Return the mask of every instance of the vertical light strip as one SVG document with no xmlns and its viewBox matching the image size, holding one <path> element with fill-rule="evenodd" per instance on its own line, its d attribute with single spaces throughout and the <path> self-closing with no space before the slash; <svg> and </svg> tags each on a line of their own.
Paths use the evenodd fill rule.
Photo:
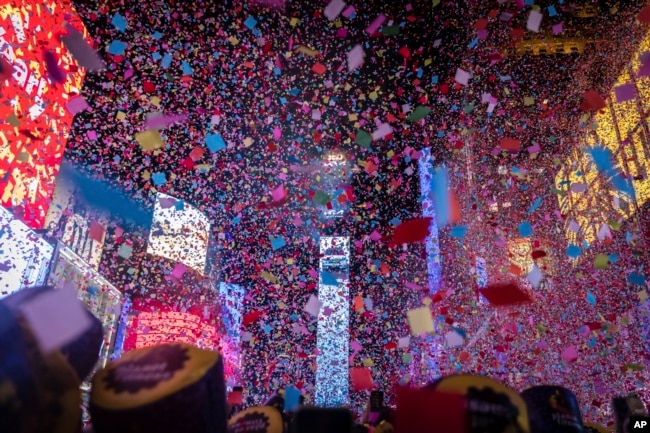
<svg viewBox="0 0 650 433">
<path fill-rule="evenodd" d="M 349 261 L 350 251 L 348 237 L 320 237 L 320 273 L 318 299 L 323 304 L 318 317 L 317 334 L 316 384 L 315 405 L 323 407 L 338 407 L 349 404 L 349 392 L 348 388 L 349 372 Z"/>
<path fill-rule="evenodd" d="M 439 234 L 434 199 L 431 195 L 432 189 L 432 181 L 434 173 L 433 169 L 430 148 L 422 148 L 422 154 L 418 160 L 419 175 L 422 209 L 422 216 L 431 218 L 430 232 L 425 242 L 425 246 L 427 255 L 427 269 L 429 293 L 434 294 L 438 292 L 441 288 L 441 266 L 439 240 Z M 438 354 L 438 344 L 433 337 L 428 337 L 427 346 L 428 357 L 427 358 L 427 372 L 426 376 L 429 381 L 436 379 L 440 374 L 437 360 Z"/>
<path fill-rule="evenodd" d="M 418 161 L 419 170 L 422 212 L 423 217 L 431 217 L 430 233 L 426 240 L 425 244 L 427 255 L 427 266 L 429 289 L 429 293 L 433 294 L 439 291 L 441 287 L 441 273 L 440 254 L 437 219 L 434 200 L 430 197 L 431 191 L 431 184 L 433 176 L 433 167 L 429 148 L 423 148 L 421 156 Z"/>
<path fill-rule="evenodd" d="M 226 364 L 226 368 L 228 375 L 228 380 L 230 385 L 239 385 L 241 381 L 241 333 L 243 317 L 244 301 L 246 289 L 238 284 L 224 282 L 220 282 L 219 291 L 219 300 L 222 307 L 222 321 L 225 333 L 222 343 L 222 355 Z"/>
<path fill-rule="evenodd" d="M 476 272 L 477 284 L 478 288 L 483 288 L 487 287 L 488 283 L 487 267 L 485 259 L 478 257 L 476 259 Z M 486 299 L 480 292 L 478 296 L 480 305 L 487 303 Z"/>
</svg>

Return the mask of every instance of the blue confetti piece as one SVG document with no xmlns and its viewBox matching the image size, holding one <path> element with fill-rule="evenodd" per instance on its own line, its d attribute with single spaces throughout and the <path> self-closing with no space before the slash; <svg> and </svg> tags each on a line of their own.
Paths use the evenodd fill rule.
<svg viewBox="0 0 650 433">
<path fill-rule="evenodd" d="M 533 203 L 531 206 L 528 211 L 528 215 L 530 215 L 542 205 L 543 199 L 542 197 L 538 197 Z"/>
<path fill-rule="evenodd" d="M 595 147 L 588 150 L 589 153 L 594 161 L 595 164 L 598 171 L 608 173 L 612 168 L 612 155 L 611 151 L 605 148 L 601 147 Z"/>
<path fill-rule="evenodd" d="M 127 22 L 125 18 L 123 17 L 118 13 L 116 13 L 112 18 L 111 23 L 118 31 L 123 32 L 125 31 L 127 26 Z"/>
<path fill-rule="evenodd" d="M 177 200 L 174 205 L 176 211 L 183 211 L 185 207 L 185 202 L 182 200 Z"/>
<path fill-rule="evenodd" d="M 645 276 L 638 274 L 633 273 L 629 275 L 628 280 L 629 283 L 638 285 L 643 286 L 645 285 L 645 280 L 646 280 Z"/>
<path fill-rule="evenodd" d="M 612 184 L 618 191 L 623 193 L 633 198 L 635 193 L 632 183 L 627 180 L 624 176 L 619 173 L 612 178 Z"/>
<path fill-rule="evenodd" d="M 226 144 L 220 134 L 208 134 L 205 139 L 208 149 L 213 153 L 217 152 L 225 148 L 226 148 Z"/>
<path fill-rule="evenodd" d="M 284 411 L 294 411 L 299 407 L 300 403 L 300 398 L 301 394 L 299 390 L 293 386 L 289 386 L 285 388 L 284 403 Z"/>
<path fill-rule="evenodd" d="M 588 303 L 592 305 L 596 305 L 596 299 L 592 293 L 588 292 L 587 295 L 586 299 Z"/>
<path fill-rule="evenodd" d="M 183 75 L 193 75 L 193 70 L 190 65 L 187 61 L 184 61 L 183 60 L 181 68 L 182 66 Z"/>
<path fill-rule="evenodd" d="M 520 236 L 523 237 L 531 237 L 533 233 L 532 225 L 528 222 L 524 222 L 520 224 L 519 224 L 518 228 Z"/>
<path fill-rule="evenodd" d="M 338 285 L 338 281 L 337 281 L 335 276 L 332 274 L 328 272 L 321 272 L 320 277 L 321 275 L 321 283 L 324 285 L 329 285 L 336 286 Z"/>
<path fill-rule="evenodd" d="M 160 186 L 165 184 L 166 182 L 166 176 L 164 172 L 160 172 L 162 173 L 156 173 L 152 174 L 152 178 L 154 186 Z"/>
<path fill-rule="evenodd" d="M 158 40 L 162 38 L 163 34 L 158 31 L 156 31 L 155 33 L 154 31 L 153 38 L 156 40 Z"/>
<path fill-rule="evenodd" d="M 111 54 L 116 55 L 122 55 L 127 47 L 126 43 L 119 41 L 115 40 L 114 39 L 109 46 L 107 51 Z"/>
<path fill-rule="evenodd" d="M 271 245 L 273 250 L 276 251 L 287 245 L 283 237 L 279 237 L 272 240 L 271 241 Z"/>
<path fill-rule="evenodd" d="M 479 39 L 478 38 L 474 38 L 470 43 L 468 46 L 469 49 L 474 49 L 477 45 L 479 41 Z"/>
<path fill-rule="evenodd" d="M 566 249 L 565 253 L 570 257 L 575 259 L 577 258 L 582 254 L 582 250 L 577 246 L 572 244 Z"/>
<path fill-rule="evenodd" d="M 241 218 L 240 217 L 236 217 L 232 219 L 232 223 L 233 225 L 237 225 L 241 222 Z"/>
<path fill-rule="evenodd" d="M 255 27 L 257 23 L 257 21 L 254 17 L 250 16 L 244 21 L 244 23 L 247 27 L 249 30 L 253 30 Z"/>
<path fill-rule="evenodd" d="M 459 238 L 464 238 L 465 235 L 467 230 L 467 226 L 456 226 L 451 228 L 450 234 L 452 237 Z"/>
<path fill-rule="evenodd" d="M 554 6 L 553 7 L 552 5 L 548 7 L 549 16 L 553 17 L 557 15 L 557 12 Z"/>
<path fill-rule="evenodd" d="M 434 172 L 431 183 L 431 190 L 433 191 L 436 210 L 437 223 L 439 227 L 445 227 L 451 220 L 448 185 L 448 172 L 446 166 L 439 166 Z"/>
<path fill-rule="evenodd" d="M 165 69 L 169 68 L 173 59 L 173 58 L 170 53 L 165 53 L 165 54 L 162 59 L 161 66 Z"/>
</svg>

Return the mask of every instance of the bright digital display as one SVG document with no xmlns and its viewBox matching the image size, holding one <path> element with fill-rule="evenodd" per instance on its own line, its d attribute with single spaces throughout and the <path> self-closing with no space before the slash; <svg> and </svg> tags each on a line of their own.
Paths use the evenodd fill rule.
<svg viewBox="0 0 650 433">
<path fill-rule="evenodd" d="M 57 176 L 56 185 L 52 198 L 51 204 L 46 217 L 46 227 L 50 236 L 58 238 L 62 242 L 96 270 L 98 270 L 103 250 L 108 219 L 105 214 L 94 209 L 83 201 L 77 185 L 73 177 L 68 175 L 68 171 L 62 168 Z"/>
<path fill-rule="evenodd" d="M 317 334 L 316 386 L 315 399 L 316 405 L 324 407 L 338 407 L 349 404 L 349 391 L 348 387 L 349 371 L 349 312 L 350 308 L 349 291 L 349 259 L 350 253 L 348 237 L 320 237 L 320 273 L 318 299 L 322 304 L 318 317 Z"/>
<path fill-rule="evenodd" d="M 219 289 L 219 296 L 222 307 L 222 314 L 221 318 L 224 330 L 224 334 L 220 344 L 222 349 L 222 354 L 224 358 L 224 371 L 230 383 L 235 384 L 240 383 L 241 353 L 241 342 L 242 314 L 244 306 L 245 288 L 239 285 L 231 283 L 221 282 Z"/>
<path fill-rule="evenodd" d="M 169 259 L 183 264 L 203 274 L 205 269 L 209 238 L 210 225 L 207 217 L 195 208 L 180 200 L 168 195 L 159 193 L 157 197 L 154 213 L 152 226 L 147 247 L 147 253 Z"/>
<path fill-rule="evenodd" d="M 14 219 L 10 212 L 0 206 L 0 298 L 26 287 L 44 284 L 48 268 L 53 254 L 54 248 L 26 226 L 23 222 Z"/>
<path fill-rule="evenodd" d="M 321 164 L 322 169 L 317 174 L 317 179 L 322 190 L 331 197 L 325 205 L 323 212 L 324 218 L 339 218 L 344 216 L 352 199 L 349 194 L 348 181 L 349 183 L 350 171 L 347 162 L 343 154 L 334 153 L 325 156 Z"/>
<path fill-rule="evenodd" d="M 67 22 L 86 37 L 86 30 L 72 8 L 69 0 L 16 0 L 0 6 L 0 58 L 5 66 L 14 69 L 10 77 L 0 77 L 0 151 L 0 201 L 4 207 L 22 207 L 24 221 L 32 228 L 42 228 L 57 174 L 63 155 L 73 117 L 66 107 L 66 103 L 80 93 L 85 73 L 77 64 L 58 37 L 64 31 L 64 26 Z M 48 81 L 44 58 L 45 51 L 52 52 L 58 60 L 58 66 L 66 74 L 64 82 L 53 85 Z"/>
<path fill-rule="evenodd" d="M 434 201 L 430 195 L 432 191 L 431 186 L 433 171 L 430 149 L 424 148 L 421 156 L 418 160 L 420 187 L 420 191 L 422 199 L 422 213 L 423 217 L 431 217 L 431 223 L 429 231 L 425 244 L 427 255 L 427 266 L 429 282 L 429 293 L 433 294 L 439 291 L 441 286 L 441 270 L 438 225 Z"/>
<path fill-rule="evenodd" d="M 441 260 L 439 241 L 439 233 L 434 199 L 431 195 L 432 191 L 432 183 L 434 171 L 432 161 L 431 152 L 429 148 L 423 148 L 422 153 L 418 161 L 418 167 L 420 187 L 420 192 L 422 200 L 422 216 L 431 218 L 429 230 L 429 234 L 425 240 L 425 246 L 427 257 L 428 286 L 430 294 L 436 294 L 441 288 L 441 281 L 442 277 L 441 266 Z M 427 349 L 428 354 L 427 361 L 429 380 L 431 380 L 439 375 L 439 368 L 437 360 L 438 352 L 438 346 L 435 340 L 432 336 L 427 336 Z"/>
<path fill-rule="evenodd" d="M 214 350 L 216 346 L 215 342 L 217 335 L 215 327 L 202 321 L 201 317 L 195 314 L 170 311 L 158 311 L 154 312 L 142 311 L 134 318 L 131 331 L 136 333 L 135 349 L 173 342 L 185 343 L 209 350 Z"/>
<path fill-rule="evenodd" d="M 608 105 L 593 116 L 594 129 L 583 136 L 580 149 L 572 153 L 556 177 L 556 185 L 560 207 L 563 213 L 570 213 L 571 218 L 567 218 L 566 237 L 569 243 L 578 244 L 584 241 L 591 245 L 596 239 L 599 228 L 610 219 L 630 218 L 635 210 L 635 205 L 640 207 L 650 199 L 650 148 L 645 137 L 644 118 L 650 106 L 650 77 L 637 73 L 641 68 L 647 53 L 650 49 L 650 32 L 647 32 L 640 45 L 618 77 L 608 97 Z M 631 180 L 634 192 L 632 197 L 616 189 L 610 179 L 600 176 L 591 158 L 584 150 L 594 146 L 602 146 L 610 150 L 614 157 L 613 168 L 624 177 Z M 636 94 L 634 98 L 618 102 L 614 88 L 634 83 Z"/>
</svg>

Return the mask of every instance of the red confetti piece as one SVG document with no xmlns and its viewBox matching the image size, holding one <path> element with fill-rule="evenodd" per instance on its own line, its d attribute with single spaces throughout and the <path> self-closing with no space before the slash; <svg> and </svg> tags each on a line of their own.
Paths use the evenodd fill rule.
<svg viewBox="0 0 650 433">
<path fill-rule="evenodd" d="M 261 317 L 263 313 L 259 311 L 255 311 L 244 315 L 242 322 L 243 325 L 245 326 L 255 322 Z"/>
<path fill-rule="evenodd" d="M 392 245 L 398 245 L 406 243 L 415 243 L 423 241 L 429 234 L 429 229 L 431 221 L 431 218 L 417 218 L 406 221 L 395 228 L 391 242 Z"/>
<path fill-rule="evenodd" d="M 501 148 L 508 151 L 520 151 L 521 141 L 517 139 L 505 138 L 500 140 L 500 148 Z"/>
<path fill-rule="evenodd" d="M 401 432 L 425 432 L 432 431 L 432 420 L 435 420 L 435 431 L 450 433 L 463 433 L 467 431 L 466 422 L 467 418 L 465 410 L 466 404 L 465 398 L 459 394 L 442 393 L 430 388 L 415 389 L 403 388 L 397 388 L 397 405 L 395 430 Z"/>
<path fill-rule="evenodd" d="M 492 306 L 501 306 L 522 304 L 527 303 L 531 303 L 533 300 L 527 293 L 523 291 L 515 284 L 510 283 L 508 284 L 502 284 L 492 285 L 479 290 Z"/>
<path fill-rule="evenodd" d="M 637 18 L 641 23 L 648 24 L 650 23 L 650 5 L 649 5 L 647 6 L 646 6 L 641 10 L 637 16 Z"/>
<path fill-rule="evenodd" d="M 326 71 L 327 70 L 325 66 L 322 63 L 318 62 L 312 66 L 312 71 L 320 75 L 323 75 Z"/>
<path fill-rule="evenodd" d="M 532 253 L 532 258 L 535 259 L 539 259 L 545 257 L 547 255 L 545 251 L 541 250 L 534 250 Z"/>
<path fill-rule="evenodd" d="M 598 111 L 606 106 L 606 102 L 597 92 L 593 90 L 589 90 L 583 94 L 584 102 L 583 106 L 588 106 L 587 111 L 589 110 Z"/>
<path fill-rule="evenodd" d="M 350 376 L 353 388 L 358 391 L 365 390 L 370 390 L 374 387 L 372 378 L 371 373 L 368 369 L 364 368 L 357 367 L 350 369 Z"/>
</svg>

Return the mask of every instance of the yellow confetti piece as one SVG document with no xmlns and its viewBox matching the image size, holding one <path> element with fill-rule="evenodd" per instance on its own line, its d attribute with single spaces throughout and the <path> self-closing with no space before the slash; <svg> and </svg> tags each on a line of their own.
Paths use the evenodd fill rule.
<svg viewBox="0 0 650 433">
<path fill-rule="evenodd" d="M 161 101 L 159 97 L 158 96 L 154 96 L 150 99 L 150 103 L 155 106 L 158 107 L 159 107 Z"/>
<path fill-rule="evenodd" d="M 163 147 L 164 143 L 158 131 L 154 130 L 149 130 L 134 134 L 135 138 L 141 146 L 143 150 L 147 151 L 151 151 Z"/>
<path fill-rule="evenodd" d="M 244 145 L 247 147 L 251 146 L 253 143 L 253 139 L 250 137 L 246 137 L 244 140 Z"/>
<path fill-rule="evenodd" d="M 270 282 L 274 284 L 275 284 L 278 282 L 278 278 L 269 272 L 265 271 L 262 271 L 261 276 L 261 277 Z"/>
<path fill-rule="evenodd" d="M 302 45 L 300 45 L 293 51 L 296 53 L 301 53 L 311 57 L 315 57 L 321 53 L 318 51 Z"/>
<path fill-rule="evenodd" d="M 637 293 L 641 302 L 644 303 L 648 300 L 648 294 L 646 290 L 643 290 Z"/>
<path fill-rule="evenodd" d="M 524 103 L 526 106 L 530 106 L 534 104 L 534 98 L 530 97 L 524 97 Z"/>
<path fill-rule="evenodd" d="M 298 24 L 300 20 L 299 19 L 294 17 L 294 18 L 291 19 L 290 24 L 293 28 L 294 27 Z"/>
<path fill-rule="evenodd" d="M 609 260 L 609 255 L 603 254 L 599 254 L 595 257 L 594 264 L 594 268 L 599 269 L 606 269 L 608 268 Z"/>
<path fill-rule="evenodd" d="M 348 115 L 348 119 L 351 121 L 357 121 L 358 119 L 358 115 L 356 113 L 352 113 Z"/>
<path fill-rule="evenodd" d="M 239 40 L 236 37 L 232 36 L 228 38 L 230 39 L 229 40 L 232 45 L 237 45 L 239 44 Z"/>
<path fill-rule="evenodd" d="M 126 113 L 122 112 L 123 111 L 118 111 L 117 116 L 116 115 L 117 120 L 124 120 L 126 117 Z"/>
</svg>

